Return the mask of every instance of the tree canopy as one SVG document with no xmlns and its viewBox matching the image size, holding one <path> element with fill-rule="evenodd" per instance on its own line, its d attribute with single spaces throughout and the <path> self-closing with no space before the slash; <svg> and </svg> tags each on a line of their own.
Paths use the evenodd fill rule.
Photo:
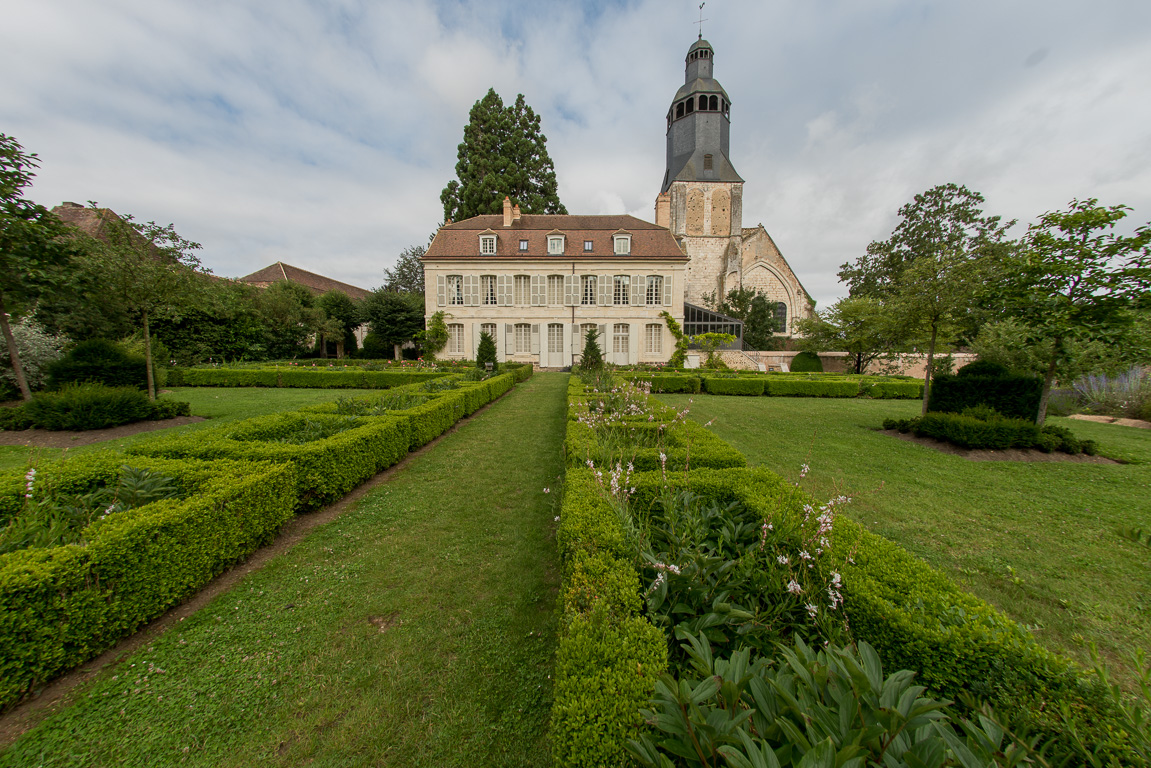
<svg viewBox="0 0 1151 768">
<path fill-rule="evenodd" d="M 501 213 L 505 195 L 519 205 L 524 214 L 566 214 L 567 210 L 560 201 L 554 167 L 546 148 L 546 138 L 540 129 L 540 119 L 519 93 L 514 105 L 507 106 L 493 88 L 471 108 L 462 143 L 458 146 L 457 178 L 450 181 L 441 193 L 445 220 L 458 221 L 477 215 Z"/>
<path fill-rule="evenodd" d="M 800 338 L 799 343 L 801 349 L 815 353 L 831 350 L 844 351 L 849 354 L 852 368 L 855 373 L 861 374 L 866 372 L 870 364 L 894 350 L 899 341 L 899 333 L 888 318 L 883 305 L 878 299 L 862 296 L 842 298 L 828 308 L 817 312 L 814 317 L 797 319 L 794 327 Z"/>
<path fill-rule="evenodd" d="M 755 350 L 767 350 L 775 347 L 774 333 L 786 331 L 777 316 L 777 306 L 781 303 L 768 300 L 762 292 L 751 288 L 734 288 L 720 299 L 714 292 L 704 297 L 704 302 L 718 312 L 741 320 L 743 324 L 743 348 Z"/>
<path fill-rule="evenodd" d="M 426 247 L 422 245 L 413 245 L 403 250 L 398 258 L 393 268 L 384 268 L 384 289 L 389 291 L 424 294 L 425 284 L 423 264 L 420 260 L 426 251 Z"/>
</svg>

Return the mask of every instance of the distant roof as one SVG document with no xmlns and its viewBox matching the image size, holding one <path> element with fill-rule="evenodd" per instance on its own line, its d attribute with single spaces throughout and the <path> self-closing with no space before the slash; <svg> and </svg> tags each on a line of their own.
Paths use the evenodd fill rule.
<svg viewBox="0 0 1151 768">
<path fill-rule="evenodd" d="M 276 282 L 289 281 L 303 286 L 316 296 L 334 290 L 343 292 L 350 298 L 358 300 L 367 296 L 372 292 L 352 285 L 280 262 L 271 265 L 246 276 L 237 278 L 237 282 L 243 282 L 259 287 L 267 287 Z"/>
<path fill-rule="evenodd" d="M 479 234 L 489 231 L 497 236 L 496 254 L 483 254 L 482 258 L 537 258 L 544 257 L 560 259 L 583 258 L 621 258 L 614 253 L 613 234 L 631 234 L 631 252 L 626 258 L 687 258 L 681 247 L 668 229 L 629 215 L 575 215 L 525 214 L 505 228 L 503 215 L 498 214 L 477 216 L 441 227 L 422 258 L 428 260 L 466 256 L 480 257 Z M 548 255 L 547 235 L 561 233 L 566 239 L 564 255 Z M 592 251 L 584 251 L 584 241 L 592 241 Z M 527 240 L 527 250 L 520 250 L 520 240 Z"/>
</svg>

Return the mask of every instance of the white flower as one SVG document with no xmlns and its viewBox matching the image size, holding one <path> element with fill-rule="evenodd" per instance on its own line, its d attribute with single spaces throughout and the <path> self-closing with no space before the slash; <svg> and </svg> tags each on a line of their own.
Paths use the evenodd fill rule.
<svg viewBox="0 0 1151 768">
<path fill-rule="evenodd" d="M 777 562 L 781 565 L 789 565 L 789 560 L 785 555 L 781 555 L 777 557 Z"/>
<path fill-rule="evenodd" d="M 805 550 L 800 552 L 799 557 L 804 560 L 811 560 L 812 556 Z"/>
<path fill-rule="evenodd" d="M 805 605 L 807 611 L 810 618 L 815 618 L 818 612 L 818 607 L 810 603 Z"/>
<path fill-rule="evenodd" d="M 788 592 L 792 594 L 801 594 L 803 590 L 799 584 L 793 579 L 788 583 L 787 588 Z"/>
</svg>

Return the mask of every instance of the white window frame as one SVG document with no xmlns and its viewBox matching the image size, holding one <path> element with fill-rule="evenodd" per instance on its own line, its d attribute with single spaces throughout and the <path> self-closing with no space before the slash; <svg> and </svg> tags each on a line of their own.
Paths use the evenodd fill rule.
<svg viewBox="0 0 1151 768">
<path fill-rule="evenodd" d="M 631 235 L 615 235 L 613 238 L 613 247 L 615 255 L 629 255 L 631 252 Z"/>
<path fill-rule="evenodd" d="M 662 305 L 663 284 L 664 278 L 659 275 L 647 275 L 646 300 L 647 305 Z"/>
<path fill-rule="evenodd" d="M 463 284 L 463 275 L 446 275 L 445 282 L 449 305 L 456 305 L 460 306 L 464 305 Z"/>
<path fill-rule="evenodd" d="M 597 279 L 597 275 L 581 275 L 581 294 L 580 301 L 581 305 L 596 305 Z"/>
<path fill-rule="evenodd" d="M 529 249 L 529 241 L 526 239 L 519 239 L 519 252 L 527 252 Z"/>
<path fill-rule="evenodd" d="M 497 305 L 497 279 L 495 275 L 481 275 L 481 304 L 486 305 Z"/>
<path fill-rule="evenodd" d="M 515 323 L 514 328 L 515 354 L 520 355 L 531 354 L 531 323 Z"/>
<path fill-rule="evenodd" d="M 464 354 L 464 339 L 463 324 L 457 323 L 448 324 L 449 341 L 448 342 L 448 354 L 459 355 Z"/>
<path fill-rule="evenodd" d="M 647 324 L 645 332 L 645 354 L 658 355 L 663 355 L 663 326 L 660 324 Z"/>
<path fill-rule="evenodd" d="M 531 304 L 531 281 L 529 275 L 515 275 L 513 284 L 514 294 L 513 304 L 517 306 L 526 306 Z"/>
<path fill-rule="evenodd" d="M 630 328 L 629 324 L 623 323 L 615 323 L 612 328 L 613 334 L 612 344 L 613 354 L 629 355 L 629 342 Z"/>
<path fill-rule="evenodd" d="M 583 252 L 588 253 L 593 252 L 594 248 L 594 242 L 591 240 L 585 240 L 583 244 Z"/>
<path fill-rule="evenodd" d="M 497 239 L 495 235 L 480 235 L 480 255 L 494 255 L 497 251 L 496 245 Z"/>
<path fill-rule="evenodd" d="M 562 306 L 564 303 L 564 295 L 565 291 L 564 284 L 564 275 L 547 275 L 547 287 L 546 304 L 550 306 Z"/>
<path fill-rule="evenodd" d="M 628 305 L 630 301 L 630 275 L 613 275 L 613 304 L 618 305 Z"/>
<path fill-rule="evenodd" d="M 548 245 L 548 255 L 563 255 L 564 251 L 565 239 L 564 235 L 549 235 L 547 239 Z"/>
</svg>

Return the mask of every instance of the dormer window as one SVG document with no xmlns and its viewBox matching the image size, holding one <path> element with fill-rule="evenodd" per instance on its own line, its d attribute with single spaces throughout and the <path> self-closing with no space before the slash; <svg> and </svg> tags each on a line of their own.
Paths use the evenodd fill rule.
<svg viewBox="0 0 1151 768">
<path fill-rule="evenodd" d="M 618 234 L 613 236 L 614 253 L 618 255 L 626 255 L 631 253 L 631 238 L 630 234 Z"/>
<path fill-rule="evenodd" d="M 519 242 L 519 249 L 522 253 L 528 251 L 529 245 L 529 241 L 525 239 L 521 239 Z"/>
<path fill-rule="evenodd" d="M 564 241 L 565 239 L 563 235 L 549 235 L 547 239 L 548 245 L 548 253 L 552 255 L 562 255 L 564 252 Z"/>
<path fill-rule="evenodd" d="M 494 255 L 496 252 L 496 235 L 480 235 L 480 251 L 481 255 Z"/>
<path fill-rule="evenodd" d="M 594 248 L 594 244 L 592 240 L 585 240 L 583 249 L 585 253 L 589 253 L 593 252 Z"/>
</svg>

